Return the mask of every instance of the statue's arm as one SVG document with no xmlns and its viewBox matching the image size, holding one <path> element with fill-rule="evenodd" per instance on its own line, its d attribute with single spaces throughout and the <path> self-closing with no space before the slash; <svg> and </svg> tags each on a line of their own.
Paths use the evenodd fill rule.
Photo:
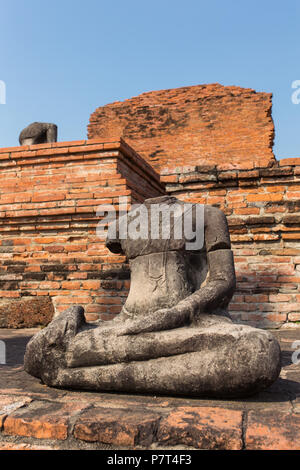
<svg viewBox="0 0 300 470">
<path fill-rule="evenodd" d="M 183 311 L 188 310 L 191 320 L 196 319 L 202 313 L 211 313 L 218 308 L 226 308 L 231 299 L 235 289 L 236 282 L 233 255 L 231 248 L 228 226 L 225 214 L 220 210 L 212 206 L 205 206 L 204 219 L 204 235 L 208 267 L 208 277 L 205 283 L 201 288 L 185 299 L 180 302 L 177 307 Z"/>
<path fill-rule="evenodd" d="M 235 276 L 233 260 L 233 252 L 229 249 L 223 249 L 208 253 L 209 276 L 205 284 L 201 288 L 179 303 L 177 307 L 182 313 L 189 314 L 191 322 L 204 313 L 212 313 L 219 308 L 226 308 L 231 299 L 235 289 Z"/>
</svg>

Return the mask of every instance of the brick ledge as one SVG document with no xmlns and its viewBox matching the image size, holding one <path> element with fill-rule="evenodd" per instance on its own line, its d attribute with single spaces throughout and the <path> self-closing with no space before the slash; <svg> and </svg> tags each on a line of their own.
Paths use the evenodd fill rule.
<svg viewBox="0 0 300 470">
<path fill-rule="evenodd" d="M 299 449 L 300 414 L 289 410 L 239 410 L 221 406 L 181 406 L 169 406 L 168 399 L 164 401 L 160 398 L 157 404 L 153 403 L 153 398 L 134 401 L 131 396 L 127 406 L 119 401 L 118 396 L 114 396 L 100 407 L 97 402 L 79 399 L 74 402 L 74 398 L 67 396 L 56 401 L 0 394 L 0 450 L 54 449 L 83 447 L 94 448 L 109 446 L 115 449 L 135 449 L 172 448 L 240 450 L 245 449 L 268 450 L 294 450 Z"/>
</svg>

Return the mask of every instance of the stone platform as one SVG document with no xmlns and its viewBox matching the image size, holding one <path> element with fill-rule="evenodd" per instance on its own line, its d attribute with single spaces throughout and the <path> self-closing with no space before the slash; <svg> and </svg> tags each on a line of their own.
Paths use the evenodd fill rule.
<svg viewBox="0 0 300 470">
<path fill-rule="evenodd" d="M 276 383 L 266 391 L 248 399 L 238 400 L 209 400 L 190 398 L 158 397 L 152 396 L 81 392 L 76 392 L 54 389 L 43 385 L 36 379 L 24 372 L 22 363 L 26 344 L 37 329 L 14 330 L 0 329 L 0 340 L 5 341 L 7 354 L 7 364 L 0 367 L 0 450 L 11 449 L 166 449 L 225 449 L 229 450 L 250 449 L 300 449 L 300 366 L 292 363 L 292 343 L 300 339 L 300 328 L 276 330 L 272 332 L 280 341 L 282 352 L 282 372 Z"/>
</svg>

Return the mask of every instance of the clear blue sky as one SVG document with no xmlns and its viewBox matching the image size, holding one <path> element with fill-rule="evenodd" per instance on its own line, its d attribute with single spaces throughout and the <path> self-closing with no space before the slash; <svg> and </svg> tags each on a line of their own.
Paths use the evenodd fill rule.
<svg viewBox="0 0 300 470">
<path fill-rule="evenodd" d="M 300 106 L 292 103 L 292 82 L 300 79 L 299 61 L 300 49 L 300 2 L 296 0 L 281 2 L 277 0 L 181 0 L 50 0 L 0 0 L 0 79 L 6 83 L 6 105 L 0 104 L 0 147 L 18 145 L 18 135 L 21 129 L 33 121 L 56 122 L 59 127 L 59 141 L 86 138 L 86 128 L 90 115 L 98 106 L 132 97 L 146 91 L 216 82 L 226 85 L 236 85 L 273 93 L 273 117 L 276 127 L 275 154 L 277 158 L 300 156 Z"/>
</svg>

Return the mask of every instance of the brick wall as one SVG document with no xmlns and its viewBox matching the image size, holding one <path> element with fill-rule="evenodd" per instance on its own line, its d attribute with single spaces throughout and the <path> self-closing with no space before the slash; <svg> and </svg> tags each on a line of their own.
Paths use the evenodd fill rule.
<svg viewBox="0 0 300 470">
<path fill-rule="evenodd" d="M 119 312 L 128 293 L 129 283 L 129 270 L 124 258 L 110 253 L 96 235 L 96 227 L 99 221 L 96 211 L 100 204 L 113 204 L 118 208 L 119 196 L 127 195 L 130 202 L 142 201 L 146 198 L 163 194 L 165 190 L 186 201 L 212 204 L 221 208 L 228 217 L 237 273 L 238 287 L 229 309 L 236 320 L 264 327 L 277 327 L 286 322 L 300 321 L 300 159 L 269 160 L 264 163 L 255 162 L 211 164 L 162 169 L 161 182 L 155 171 L 122 140 L 117 142 L 83 141 L 4 149 L 0 149 L 0 171 L 2 176 L 0 196 L 0 326 L 32 326 L 49 321 L 55 310 L 59 312 L 72 304 L 83 304 L 89 320 L 111 318 Z"/>
<path fill-rule="evenodd" d="M 258 93 L 251 89 L 246 89 L 233 86 L 227 87 L 217 84 L 212 84 L 149 92 L 134 98 L 100 107 L 91 115 L 88 130 L 89 138 L 117 138 L 122 137 L 144 158 L 157 170 L 182 165 L 197 165 L 202 162 L 211 163 L 219 163 L 224 161 L 237 162 L 253 161 L 262 162 L 274 159 L 272 149 L 274 134 L 274 127 L 271 115 L 272 95 L 268 93 Z"/>
<path fill-rule="evenodd" d="M 237 289 L 230 307 L 230 311 L 235 320 L 262 327 L 279 327 L 285 322 L 300 322 L 300 158 L 269 162 L 268 167 L 255 162 L 246 162 L 242 164 L 223 163 L 218 165 L 203 165 L 172 168 L 163 170 L 161 180 L 166 182 L 166 191 L 185 201 L 214 205 L 222 209 L 227 216 L 231 234 L 232 247 L 234 252 L 237 277 Z"/>
<path fill-rule="evenodd" d="M 277 327 L 286 322 L 300 322 L 300 212 L 300 159 L 276 161 L 272 151 L 274 135 L 274 127 L 271 114 L 272 106 L 272 95 L 267 93 L 257 93 L 253 90 L 212 84 L 149 92 L 122 102 L 113 103 L 99 108 L 91 115 L 88 131 L 89 137 L 124 137 L 161 175 L 161 181 L 167 184 L 167 191 L 186 201 L 217 205 L 228 217 L 237 273 L 238 287 L 230 308 L 235 319 L 264 327 Z"/>
<path fill-rule="evenodd" d="M 128 293 L 129 281 L 129 272 L 124 258 L 110 253 L 96 235 L 96 226 L 100 219 L 95 215 L 99 204 L 112 204 L 118 207 L 119 196 L 128 196 L 129 203 L 164 194 L 156 172 L 134 152 L 124 141 L 106 142 L 102 141 L 79 141 L 0 149 L 0 173 L 1 177 L 0 202 L 0 327 L 32 326 L 49 321 L 55 309 L 57 313 L 72 304 L 80 304 L 84 306 L 89 320 L 112 318 L 119 311 Z"/>
<path fill-rule="evenodd" d="M 271 94 L 257 93 L 253 90 L 212 84 L 146 93 L 132 99 L 98 108 L 91 117 L 88 129 L 90 140 L 4 149 L 0 149 L 0 170 L 2 178 L 0 192 L 0 326 L 33 326 L 38 323 L 46 323 L 53 314 L 73 304 L 83 304 L 88 320 L 109 319 L 119 312 L 128 292 L 129 284 L 129 270 L 124 258 L 110 253 L 96 235 L 97 218 L 96 211 L 99 204 L 118 204 L 119 196 L 128 196 L 129 203 L 164 194 L 165 190 L 186 201 L 212 204 L 221 208 L 228 217 L 239 285 L 229 309 L 236 320 L 264 327 L 280 327 L 284 322 L 300 322 L 300 159 L 275 160 L 272 150 L 274 128 L 271 116 Z M 119 136 L 125 137 L 135 150 L 127 145 Z"/>
</svg>

